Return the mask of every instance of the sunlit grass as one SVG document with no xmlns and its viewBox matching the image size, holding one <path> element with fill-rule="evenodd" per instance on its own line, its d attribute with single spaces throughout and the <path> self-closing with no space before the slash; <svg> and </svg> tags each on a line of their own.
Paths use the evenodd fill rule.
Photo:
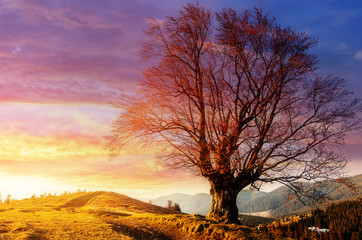
<svg viewBox="0 0 362 240">
<path fill-rule="evenodd" d="M 60 196 L 49 196 L 35 197 L 19 201 L 17 200 L 0 204 L 0 239 L 73 239 L 172 239 L 179 240 L 186 239 L 270 239 L 266 235 L 250 227 L 213 223 L 198 215 L 187 215 L 139 201 L 120 194 L 109 192 L 79 192 L 71 194 L 64 194 Z"/>
<path fill-rule="evenodd" d="M 48 197 L 43 199 L 39 198 L 10 203 L 1 205 L 0 224 L 0 239 L 132 239 L 128 237 L 113 231 L 110 225 L 102 221 L 93 215 L 82 212 L 76 209 L 57 209 L 57 205 L 63 205 L 66 201 L 68 197 Z M 51 203 L 43 207 L 42 203 Z M 48 201 L 53 198 L 57 201 Z"/>
<path fill-rule="evenodd" d="M 130 239 L 113 231 L 112 230 L 109 224 L 104 223 L 95 217 L 89 214 L 51 210 L 47 209 L 44 211 L 41 210 L 27 211 L 17 209 L 13 210 L 9 210 L 2 213 L 0 217 L 1 235 L 1 239 L 25 239 L 32 236 L 47 239 L 96 239 L 100 238 L 113 239 Z"/>
<path fill-rule="evenodd" d="M 119 194 L 99 192 L 93 193 L 83 193 L 65 194 L 61 196 L 46 196 L 22 200 L 20 201 L 16 200 L 9 203 L 4 203 L 0 205 L 0 239 L 133 239 L 120 231 L 116 231 L 113 223 L 102 217 L 111 214 L 115 217 L 119 217 L 130 216 L 134 213 L 145 212 L 148 204 L 127 197 L 121 198 Z M 155 206 L 154 212 L 157 212 L 157 207 Z M 152 208 L 146 211 L 152 211 Z"/>
</svg>

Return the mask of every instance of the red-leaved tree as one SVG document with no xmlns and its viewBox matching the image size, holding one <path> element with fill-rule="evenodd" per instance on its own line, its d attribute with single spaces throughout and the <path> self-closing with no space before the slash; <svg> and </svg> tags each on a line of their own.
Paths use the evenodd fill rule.
<svg viewBox="0 0 362 240">
<path fill-rule="evenodd" d="M 122 97 L 118 106 L 121 110 L 118 119 L 114 121 L 108 145 L 112 152 L 130 143 L 155 143 L 167 147 L 159 156 L 172 167 L 182 167 L 194 170 L 209 181 L 211 188 L 212 203 L 208 218 L 212 220 L 238 223 L 236 199 L 239 192 L 248 186 L 260 187 L 260 183 L 278 181 L 298 192 L 303 191 L 295 181 L 306 180 L 320 180 L 339 176 L 347 160 L 335 151 L 336 146 L 340 146 L 346 134 L 360 127 L 360 120 L 357 116 L 360 103 L 345 89 L 345 80 L 332 76 L 321 77 L 316 71 L 317 57 L 307 52 L 317 41 L 305 33 L 299 33 L 288 27 L 282 27 L 257 8 L 254 12 L 245 11 L 240 14 L 230 9 L 215 14 L 198 4 L 188 4 L 174 17 L 169 17 L 164 21 L 151 21 L 147 29 L 142 51 L 144 59 L 149 60 L 152 65 L 144 73 L 145 78 L 137 95 Z"/>
</svg>

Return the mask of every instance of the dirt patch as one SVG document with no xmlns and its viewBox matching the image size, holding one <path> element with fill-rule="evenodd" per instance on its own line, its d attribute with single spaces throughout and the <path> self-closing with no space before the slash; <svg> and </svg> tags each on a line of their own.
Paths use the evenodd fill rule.
<svg viewBox="0 0 362 240">
<path fill-rule="evenodd" d="M 47 240 L 49 239 L 39 234 L 35 233 L 32 233 L 30 234 L 23 239 L 30 240 Z"/>
<path fill-rule="evenodd" d="M 119 212 L 115 212 L 102 210 L 95 210 L 89 209 L 87 212 L 87 213 L 99 215 L 97 216 L 106 216 L 110 217 L 108 216 L 121 217 L 126 217 L 131 216 L 131 214 Z"/>
<path fill-rule="evenodd" d="M 154 239 L 163 240 L 171 240 L 173 239 L 161 232 L 151 228 L 143 226 L 134 226 L 134 224 L 124 223 L 119 222 L 117 223 L 110 223 L 112 226 L 112 230 L 113 230 L 119 233 L 130 237 L 137 240 L 156 240 Z"/>
<path fill-rule="evenodd" d="M 0 212 L 2 212 L 14 210 L 14 208 L 2 208 L 1 210 L 0 208 Z"/>
</svg>

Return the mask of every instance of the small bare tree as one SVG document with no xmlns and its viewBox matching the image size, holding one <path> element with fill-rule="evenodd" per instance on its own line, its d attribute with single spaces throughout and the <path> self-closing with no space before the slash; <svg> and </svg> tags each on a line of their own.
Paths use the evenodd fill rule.
<svg viewBox="0 0 362 240">
<path fill-rule="evenodd" d="M 173 202 L 170 200 L 167 201 L 167 206 L 165 206 L 169 209 L 172 209 L 173 207 Z"/>
<path fill-rule="evenodd" d="M 6 198 L 5 203 L 10 204 L 11 200 L 12 202 L 12 198 L 11 194 L 8 194 Z"/>
<path fill-rule="evenodd" d="M 216 14 L 198 4 L 186 4 L 176 18 L 168 17 L 164 22 L 151 20 L 142 52 L 145 59 L 154 64 L 144 72 L 145 79 L 137 96 L 123 96 L 118 106 L 121 110 L 119 118 L 113 122 L 113 130 L 109 138 L 109 148 L 114 152 L 130 142 L 163 144 L 167 148 L 159 155 L 169 165 L 194 170 L 208 180 L 211 186 L 212 203 L 208 218 L 217 221 L 238 222 L 238 211 L 235 199 L 241 190 L 248 186 L 259 188 L 262 183 L 278 181 L 302 194 L 301 185 L 295 182 L 302 180 L 322 180 L 340 175 L 347 160 L 335 151 L 336 147 L 342 145 L 345 134 L 360 127 L 360 120 L 356 114 L 359 110 L 359 102 L 345 88 L 345 80 L 331 76 L 322 77 L 317 74 L 317 57 L 307 52 L 317 42 L 305 33 L 297 33 L 289 27 L 282 27 L 260 10 L 238 14 L 234 10 L 228 9 Z M 218 26 L 212 25 L 215 14 Z"/>
</svg>

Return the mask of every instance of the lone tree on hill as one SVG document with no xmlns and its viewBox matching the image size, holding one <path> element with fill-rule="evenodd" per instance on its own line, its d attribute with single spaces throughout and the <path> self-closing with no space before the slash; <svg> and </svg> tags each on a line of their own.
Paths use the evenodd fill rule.
<svg viewBox="0 0 362 240">
<path fill-rule="evenodd" d="M 258 9 L 238 13 L 228 8 L 217 14 L 197 4 L 187 4 L 175 17 L 169 17 L 164 21 L 150 21 L 142 51 L 143 57 L 153 65 L 144 72 L 145 78 L 137 95 L 123 96 L 118 106 L 121 110 L 119 117 L 113 123 L 108 145 L 111 151 L 116 152 L 129 143 L 155 143 L 166 147 L 159 156 L 165 163 L 174 167 L 181 167 L 194 170 L 208 180 L 211 186 L 212 205 L 207 218 L 218 221 L 238 223 L 238 212 L 236 198 L 239 192 L 247 186 L 258 188 L 265 182 L 280 182 L 299 193 L 304 193 L 296 181 L 326 179 L 340 175 L 347 160 L 333 149 L 341 145 L 346 134 L 360 126 L 360 120 L 357 115 L 360 102 L 345 89 L 345 80 L 332 76 L 322 77 L 317 74 L 317 57 L 307 51 L 318 43 L 305 33 L 299 33 L 288 27 L 282 27 L 272 18 Z"/>
</svg>

